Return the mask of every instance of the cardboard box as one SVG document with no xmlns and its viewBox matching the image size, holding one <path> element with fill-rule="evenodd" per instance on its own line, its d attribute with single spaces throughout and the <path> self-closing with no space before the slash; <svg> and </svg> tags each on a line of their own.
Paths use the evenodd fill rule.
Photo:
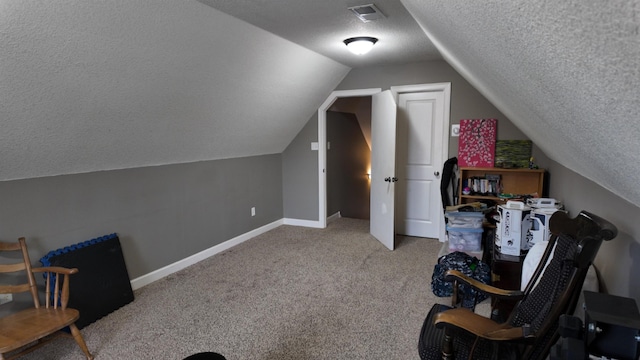
<svg viewBox="0 0 640 360">
<path fill-rule="evenodd" d="M 553 208 L 542 208 L 538 209 L 532 209 L 530 218 L 531 220 L 531 227 L 530 231 L 531 235 L 531 243 L 532 245 L 542 241 L 548 241 L 551 236 L 549 225 L 549 221 L 551 217 L 555 212 L 560 210 Z"/>
<path fill-rule="evenodd" d="M 498 205 L 498 211 L 500 218 L 497 234 L 500 246 L 499 251 L 504 254 L 508 255 L 519 256 L 526 252 L 532 246 L 530 228 L 531 230 L 531 221 L 530 217 L 531 209 L 522 202 L 516 201 L 508 201 L 506 205 Z"/>
</svg>

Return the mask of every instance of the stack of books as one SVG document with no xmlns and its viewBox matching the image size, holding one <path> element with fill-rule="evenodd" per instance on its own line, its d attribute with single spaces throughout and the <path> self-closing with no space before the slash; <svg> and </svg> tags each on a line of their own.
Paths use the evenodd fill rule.
<svg viewBox="0 0 640 360">
<path fill-rule="evenodd" d="M 474 177 L 463 179 L 462 187 L 470 189 L 472 195 L 477 195 L 498 196 L 502 191 L 501 187 L 500 174 L 487 174 L 483 177 Z"/>
</svg>

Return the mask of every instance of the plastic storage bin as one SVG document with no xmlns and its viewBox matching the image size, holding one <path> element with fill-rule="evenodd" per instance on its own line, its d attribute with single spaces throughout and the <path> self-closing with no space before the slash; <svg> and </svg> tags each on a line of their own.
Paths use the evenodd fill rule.
<svg viewBox="0 0 640 360">
<path fill-rule="evenodd" d="M 449 246 L 449 250 L 452 251 L 473 252 L 477 252 L 481 251 L 483 229 L 449 227 L 447 227 Z"/>
<path fill-rule="evenodd" d="M 478 229 L 482 228 L 484 214 L 480 212 L 446 212 L 445 215 L 448 221 L 448 226 L 454 228 L 469 228 Z"/>
</svg>

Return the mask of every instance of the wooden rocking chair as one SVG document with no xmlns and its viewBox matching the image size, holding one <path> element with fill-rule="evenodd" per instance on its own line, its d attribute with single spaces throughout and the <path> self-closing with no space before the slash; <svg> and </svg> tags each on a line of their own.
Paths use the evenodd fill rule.
<svg viewBox="0 0 640 360">
<path fill-rule="evenodd" d="M 481 316 L 465 308 L 454 308 L 440 304 L 434 305 L 424 322 L 420 336 L 418 348 L 421 360 L 445 359 L 545 359 L 559 336 L 557 331 L 559 318 L 562 314 L 572 314 L 575 309 L 588 268 L 592 263 L 603 240 L 612 240 L 617 234 L 616 226 L 597 216 L 583 211 L 573 220 L 563 212 L 556 212 L 550 219 L 550 228 L 553 235 L 534 275 L 524 291 L 510 291 L 498 289 L 466 277 L 462 273 L 450 270 L 447 276 L 447 280 L 470 285 L 486 293 L 495 299 L 507 299 L 519 301 L 506 322 L 502 323 Z"/>
<path fill-rule="evenodd" d="M 59 267 L 48 267 L 32 268 L 24 238 L 20 238 L 17 243 L 0 242 L 0 251 L 22 251 L 23 262 L 17 263 L 0 265 L 0 273 L 13 273 L 25 270 L 28 283 L 16 285 L 0 285 L 0 294 L 30 292 L 34 303 L 34 307 L 23 310 L 0 319 L 0 359 L 12 359 L 29 352 L 40 346 L 57 335 L 68 335 L 65 331 L 59 331 L 69 326 L 72 335 L 88 359 L 93 359 L 79 330 L 74 323 L 79 317 L 79 311 L 67 307 L 69 295 L 69 275 L 77 273 L 77 269 L 70 269 Z M 46 304 L 42 308 L 39 298 L 34 273 L 44 273 L 46 280 Z"/>
</svg>

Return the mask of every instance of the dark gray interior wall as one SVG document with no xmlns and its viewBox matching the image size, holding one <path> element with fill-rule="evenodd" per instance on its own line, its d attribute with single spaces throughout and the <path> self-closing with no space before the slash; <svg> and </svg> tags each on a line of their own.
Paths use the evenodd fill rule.
<svg viewBox="0 0 640 360">
<path fill-rule="evenodd" d="M 444 61 L 437 60 L 410 64 L 369 67 L 352 69 L 335 90 L 348 90 L 374 88 L 388 89 L 392 86 L 447 82 L 452 82 L 451 111 L 451 124 L 459 123 L 459 119 L 472 118 L 499 118 L 498 139 L 527 139 L 526 135 L 517 128 L 481 94 Z M 284 208 L 285 217 L 289 218 L 318 221 L 318 152 L 310 150 L 310 143 L 317 141 L 317 112 L 309 120 L 304 128 L 283 152 Z M 449 137 L 449 156 L 457 156 L 458 137 Z M 534 155 L 537 150 L 534 145 Z"/>
<path fill-rule="evenodd" d="M 595 261 L 595 265 L 601 278 L 601 284 L 606 292 L 620 296 L 627 296 L 640 301 L 640 279 L 637 275 L 640 271 L 640 226 L 638 222 L 640 218 L 640 207 L 636 204 L 632 204 L 580 175 L 551 160 L 548 167 L 550 172 L 550 196 L 563 202 L 573 217 L 583 210 L 587 210 L 608 220 L 615 224 L 619 231 L 618 236 L 613 240 L 603 244 Z"/>
<path fill-rule="evenodd" d="M 369 219 L 370 212 L 369 181 L 367 174 L 371 159 L 371 153 L 355 114 L 327 111 L 327 141 L 331 144 L 327 152 L 327 215 L 332 215 L 339 211 L 343 217 Z"/>
<path fill-rule="evenodd" d="M 282 154 L 283 202 L 284 212 L 284 217 L 293 219 L 304 220 L 318 221 L 318 211 L 319 207 L 318 198 L 318 189 L 319 185 L 318 172 L 318 150 L 311 150 L 311 142 L 318 142 L 318 126 L 317 111 L 311 118 L 285 150 Z"/>
<path fill-rule="evenodd" d="M 0 239 L 13 240 L 21 236 L 26 236 L 32 260 L 34 264 L 49 251 L 111 233 L 119 233 L 130 278 L 136 278 L 245 233 L 282 218 L 282 181 L 281 154 L 251 157 L 69 175 L 0 182 L 0 198 L 2 202 L 0 209 Z M 256 207 L 256 217 L 251 217 L 250 207 Z"/>
<path fill-rule="evenodd" d="M 451 82 L 451 105 L 450 118 L 451 124 L 458 124 L 460 119 L 479 118 L 498 118 L 498 139 L 528 139 L 513 123 L 449 65 L 446 61 L 437 60 L 425 62 L 411 63 L 399 66 L 381 66 L 358 68 L 351 70 L 335 90 L 345 90 L 365 88 L 375 88 L 379 87 L 385 90 L 393 86 L 447 82 Z M 457 153 L 458 137 L 449 137 L 449 154 L 454 157 Z"/>
</svg>

